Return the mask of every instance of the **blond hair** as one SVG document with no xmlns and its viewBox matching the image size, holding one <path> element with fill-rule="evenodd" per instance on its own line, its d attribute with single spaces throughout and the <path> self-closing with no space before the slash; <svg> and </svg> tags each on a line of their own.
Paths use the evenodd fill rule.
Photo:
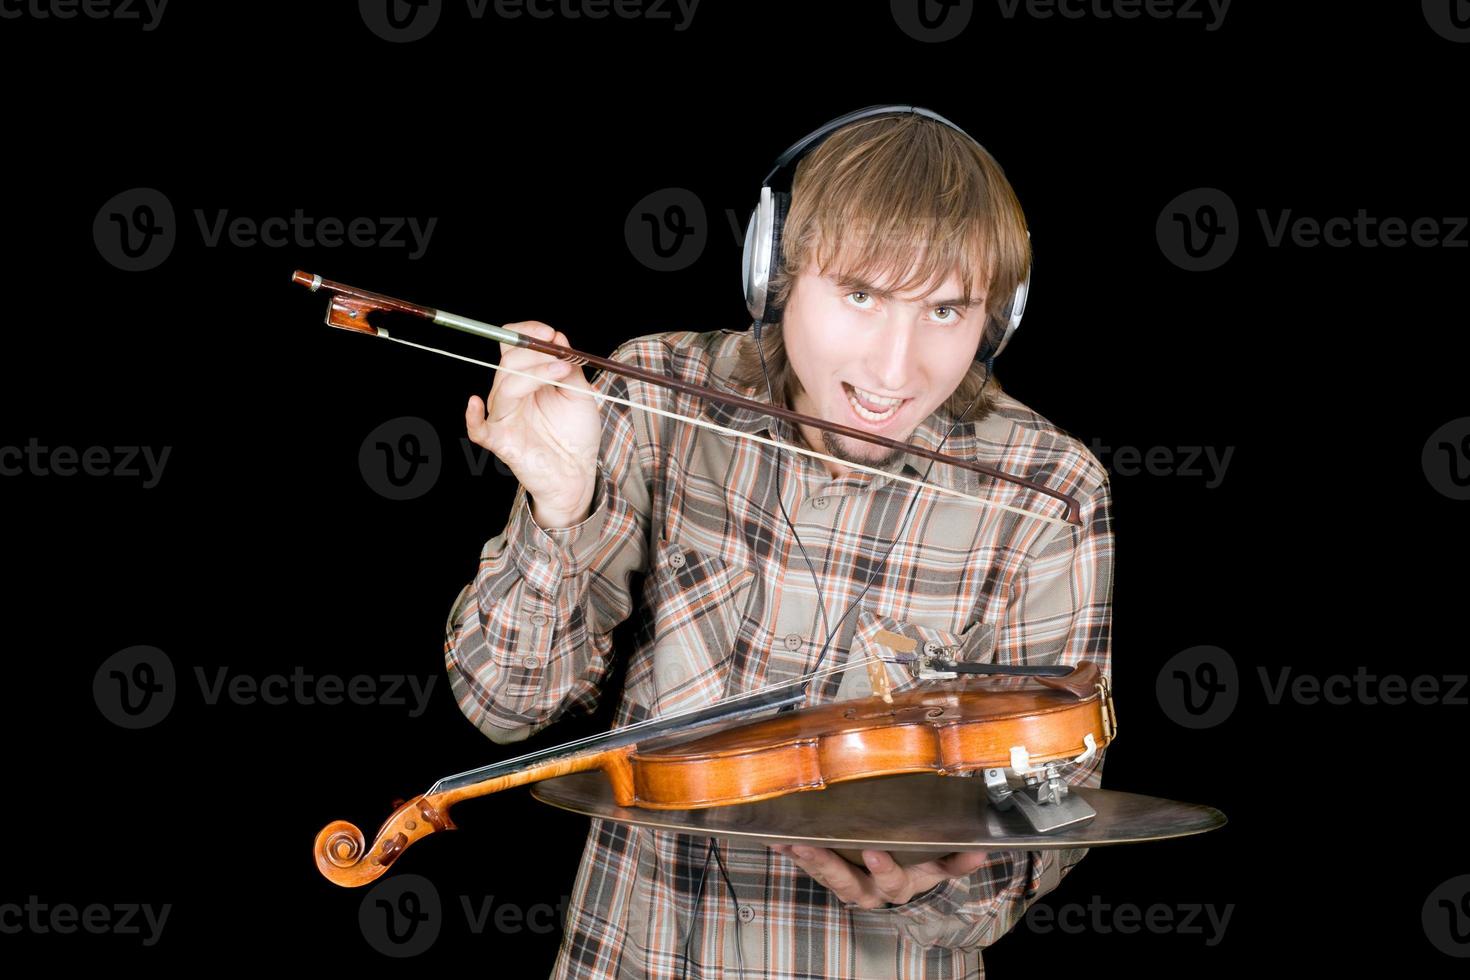
<svg viewBox="0 0 1470 980">
<path fill-rule="evenodd" d="M 792 181 L 790 207 L 784 222 L 779 259 L 772 267 L 768 303 L 779 318 L 761 329 L 761 341 L 774 395 L 790 404 L 800 387 L 784 351 L 779 320 L 797 276 L 813 259 L 822 273 L 869 283 L 895 293 L 939 286 L 952 271 L 958 274 L 966 303 L 983 293 L 986 321 L 980 347 L 994 350 L 1005 330 L 994 314 L 1004 309 L 1026 277 L 1031 261 L 1025 218 L 1013 189 L 995 160 L 962 133 L 926 116 L 906 113 L 861 119 L 832 133 L 798 162 Z M 944 406 L 953 418 L 976 400 L 985 371 L 977 364 L 971 369 Z M 753 336 L 742 345 L 735 378 L 744 384 L 765 384 Z M 971 417 L 984 417 L 992 408 L 1000 388 L 992 379 Z"/>
</svg>

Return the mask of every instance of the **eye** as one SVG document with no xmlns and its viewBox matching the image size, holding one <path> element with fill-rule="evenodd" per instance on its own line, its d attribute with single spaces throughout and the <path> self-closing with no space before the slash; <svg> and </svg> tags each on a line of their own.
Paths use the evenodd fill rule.
<svg viewBox="0 0 1470 980">
<path fill-rule="evenodd" d="M 936 321 L 943 323 L 950 323 L 957 322 L 961 317 L 960 311 L 953 307 L 936 307 Z M 938 315 L 939 311 L 946 311 L 950 315 L 944 316 Z"/>
<path fill-rule="evenodd" d="M 868 293 L 861 291 L 855 291 L 847 294 L 847 298 L 851 301 L 853 297 L 863 297 L 869 300 L 873 299 Z M 870 308 L 870 306 L 862 303 L 854 303 L 861 308 Z"/>
</svg>

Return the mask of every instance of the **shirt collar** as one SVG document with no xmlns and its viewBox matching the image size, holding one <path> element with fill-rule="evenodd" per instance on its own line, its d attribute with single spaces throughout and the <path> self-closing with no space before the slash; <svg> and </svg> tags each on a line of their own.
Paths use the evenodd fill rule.
<svg viewBox="0 0 1470 980">
<path fill-rule="evenodd" d="M 977 453 L 976 425 L 972 420 L 955 425 L 955 416 L 942 406 L 919 424 L 907 441 L 913 444 L 949 456 L 973 461 Z M 764 434 L 784 442 L 792 442 L 801 438 L 794 425 L 755 410 L 707 401 L 701 415 L 708 420 L 724 427 L 751 434 Z M 914 453 L 904 453 L 884 469 L 921 479 L 928 473 L 927 479 L 957 491 L 973 495 L 979 491 L 979 475 L 965 468 L 932 460 Z M 711 387 L 763 402 L 768 401 L 764 388 L 735 382 L 726 372 L 716 370 L 709 379 Z M 891 482 L 872 474 L 854 473 L 885 484 Z M 983 370 L 978 364 L 971 367 L 972 372 Z"/>
</svg>

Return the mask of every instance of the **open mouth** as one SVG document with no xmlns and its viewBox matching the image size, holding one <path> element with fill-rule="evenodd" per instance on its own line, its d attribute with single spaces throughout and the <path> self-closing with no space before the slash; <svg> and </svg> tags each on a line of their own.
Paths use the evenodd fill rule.
<svg viewBox="0 0 1470 980">
<path fill-rule="evenodd" d="M 879 424 L 889 421 L 909 399 L 883 396 L 857 387 L 842 381 L 843 388 L 849 404 L 858 418 L 872 424 Z"/>
</svg>

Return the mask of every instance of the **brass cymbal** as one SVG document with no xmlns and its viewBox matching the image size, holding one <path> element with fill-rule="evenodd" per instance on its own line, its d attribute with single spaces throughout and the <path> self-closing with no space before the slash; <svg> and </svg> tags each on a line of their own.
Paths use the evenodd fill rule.
<svg viewBox="0 0 1470 980">
<path fill-rule="evenodd" d="M 618 807 L 604 774 L 592 770 L 543 781 L 530 788 L 535 799 L 569 811 L 626 824 L 741 843 L 796 844 L 832 848 L 859 865 L 861 849 L 889 850 L 905 866 L 960 850 L 1036 850 L 1091 847 L 1160 840 L 1203 833 L 1226 824 L 1225 814 L 1212 807 L 1105 789 L 1069 787 L 1097 812 L 1086 824 L 1043 834 L 1032 831 L 1017 811 L 999 811 L 988 802 L 983 778 L 916 773 L 837 783 L 819 791 L 801 791 L 757 802 L 692 810 L 655 810 Z"/>
</svg>

